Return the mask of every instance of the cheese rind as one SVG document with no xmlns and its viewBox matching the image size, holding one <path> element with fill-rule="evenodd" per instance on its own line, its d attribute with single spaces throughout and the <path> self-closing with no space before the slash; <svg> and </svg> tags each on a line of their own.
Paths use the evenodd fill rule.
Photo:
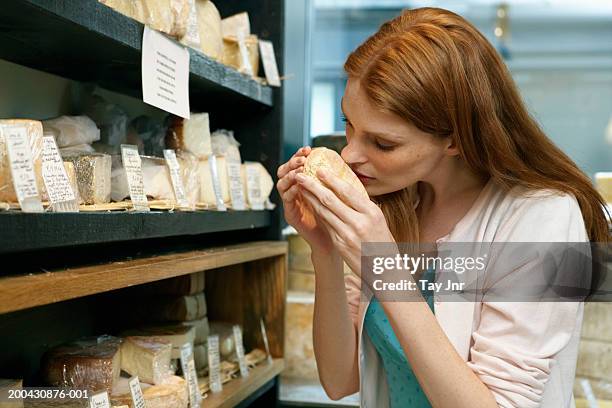
<svg viewBox="0 0 612 408">
<path fill-rule="evenodd" d="M 173 324 L 175 325 L 153 325 L 124 331 L 121 336 L 151 336 L 160 338 L 165 341 L 172 343 L 172 349 L 171 358 L 174 359 L 180 358 L 180 348 L 186 343 L 190 343 L 193 345 L 195 338 L 195 328 L 187 326 L 179 325 Z"/>
<path fill-rule="evenodd" d="M 187 383 L 183 378 L 173 375 L 167 377 L 160 385 L 151 385 L 144 383 L 140 383 L 147 408 L 188 408 L 189 402 L 188 398 Z M 129 386 L 129 379 L 122 377 L 114 388 L 110 396 L 111 403 L 114 405 L 126 405 L 133 408 L 133 404 Z"/>
<path fill-rule="evenodd" d="M 321 181 L 317 178 L 316 173 L 319 168 L 324 168 L 332 174 L 350 184 L 360 193 L 366 197 L 370 197 L 369 196 L 365 188 L 359 179 L 348 165 L 344 161 L 336 151 L 323 147 L 318 147 L 311 150 L 304 165 L 304 175 L 314 178 L 317 182 L 321 183 Z"/>
<path fill-rule="evenodd" d="M 79 193 L 81 198 L 85 204 L 100 204 L 110 202 L 111 194 L 111 176 L 112 160 L 110 155 L 95 153 L 90 154 L 68 155 L 62 155 L 64 160 L 72 162 L 75 168 Z"/>
<path fill-rule="evenodd" d="M 172 351 L 172 343 L 157 337 L 135 336 L 128 336 L 124 340 L 121 346 L 121 369 L 132 376 L 138 376 L 140 381 L 151 384 L 161 384 L 168 375 L 170 371 L 170 363 Z"/>
<path fill-rule="evenodd" d="M 167 132 L 165 141 L 167 148 L 189 152 L 194 155 L 199 159 L 205 159 L 212 153 L 211 138 L 208 113 L 192 113 L 189 120 L 178 117 L 173 117 Z"/>
</svg>

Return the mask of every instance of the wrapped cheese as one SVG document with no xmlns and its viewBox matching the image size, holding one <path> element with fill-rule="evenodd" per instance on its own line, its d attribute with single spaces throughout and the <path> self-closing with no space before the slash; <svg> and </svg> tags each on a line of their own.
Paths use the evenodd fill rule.
<svg viewBox="0 0 612 408">
<path fill-rule="evenodd" d="M 164 159 L 153 157 L 141 156 L 141 162 L 145 195 L 150 198 L 161 200 L 175 200 L 174 191 L 169 171 Z M 111 199 L 118 202 L 130 197 L 127 179 L 127 175 L 123 166 L 120 156 L 114 156 L 113 159 L 111 179 L 112 188 L 111 193 Z"/>
<path fill-rule="evenodd" d="M 93 120 L 86 116 L 61 116 L 56 118 L 48 120 L 42 122 L 44 132 L 50 132 L 55 137 L 56 143 L 59 149 L 73 146 L 84 145 L 88 145 L 100 140 L 100 131 Z M 90 145 L 91 153 L 93 150 Z"/>
<path fill-rule="evenodd" d="M 201 42 L 200 39 L 200 33 L 198 23 L 198 19 L 196 5 L 196 0 L 188 0 L 189 8 L 189 16 L 187 21 L 187 25 L 186 32 L 184 36 L 179 39 L 181 43 L 199 51 Z"/>
<path fill-rule="evenodd" d="M 128 336 L 149 336 L 158 337 L 165 341 L 172 343 L 172 351 L 171 355 L 172 359 L 180 358 L 180 350 L 183 345 L 188 342 L 193 345 L 195 338 L 195 328 L 178 324 L 174 324 L 172 325 L 153 325 L 124 331 L 121 335 L 125 337 Z"/>
<path fill-rule="evenodd" d="M 233 332 L 233 324 L 225 322 L 211 321 L 210 324 L 210 331 L 211 335 L 219 335 L 219 349 L 221 357 L 227 359 L 231 357 L 235 352 L 235 346 Z"/>
<path fill-rule="evenodd" d="M 259 204 L 263 204 L 269 197 L 274 187 L 274 183 L 271 175 L 261 163 L 257 162 L 246 162 L 241 165 L 241 177 L 244 190 L 244 194 L 250 207 L 252 208 L 259 203 L 254 203 L 255 197 L 251 197 L 248 193 L 247 166 L 251 166 L 259 175 L 259 182 L 260 200 Z"/>
<path fill-rule="evenodd" d="M 141 383 L 144 398 L 147 408 L 188 408 L 189 403 L 187 382 L 182 378 L 177 376 L 171 375 L 166 378 L 160 385 L 150 385 L 145 383 Z M 112 405 L 125 405 L 134 408 L 129 386 L 129 378 L 121 378 L 118 383 L 114 388 L 110 396 Z"/>
<path fill-rule="evenodd" d="M 199 319 L 188 321 L 184 321 L 179 324 L 186 326 L 195 328 L 195 341 L 194 339 L 195 344 L 200 344 L 204 343 L 207 339 L 210 333 L 209 322 L 207 316 Z"/>
<path fill-rule="evenodd" d="M 222 61 L 223 51 L 223 39 L 221 24 L 221 17 L 219 12 L 213 2 L 209 0 L 196 0 L 196 6 L 199 32 L 200 42 L 200 50 L 206 55 L 218 61 Z"/>
<path fill-rule="evenodd" d="M 98 153 L 73 155 L 72 154 L 62 155 L 64 160 L 72 162 L 76 171 L 77 183 L 80 197 L 85 204 L 100 204 L 110 202 L 111 194 L 111 166 L 112 160 L 110 155 Z"/>
<path fill-rule="evenodd" d="M 217 202 L 213 182 L 213 174 L 211 164 L 208 159 L 206 160 L 201 160 L 198 164 L 198 173 L 200 185 L 200 189 L 199 202 L 208 206 L 216 207 Z M 226 158 L 222 156 L 216 156 L 216 168 L 220 183 L 221 189 L 221 195 L 224 203 L 229 204 L 231 200 L 229 188 L 229 180 L 227 170 Z"/>
<path fill-rule="evenodd" d="M 194 346 L 193 351 L 194 361 L 196 369 L 199 372 L 207 368 L 208 366 L 208 356 L 207 343 L 201 343 L 203 344 L 198 344 Z"/>
<path fill-rule="evenodd" d="M 42 145 L 43 129 L 41 121 L 22 119 L 8 119 L 6 120 L 0 120 L 0 128 L 7 126 L 16 126 L 23 127 L 26 131 L 31 150 L 33 163 L 37 181 L 39 195 L 45 185 L 42 176 Z M 17 202 L 18 200 L 14 187 L 11 168 L 4 136 L 1 135 L 1 128 L 0 131 L 0 202 Z"/>
<path fill-rule="evenodd" d="M 23 400 L 19 399 L 13 399 L 9 400 L 9 390 L 22 390 L 22 380 L 0 379 L 0 408 L 23 408 L 24 406 Z"/>
<path fill-rule="evenodd" d="M 238 39 L 233 37 L 223 37 L 223 58 L 222 60 L 223 64 L 230 66 L 243 73 L 246 73 L 246 67 L 243 66 Z M 247 49 L 249 61 L 253 72 L 253 76 L 257 76 L 259 72 L 259 52 L 258 37 L 255 35 L 250 35 L 245 38 L 245 44 Z"/>
<path fill-rule="evenodd" d="M 238 163 L 241 163 L 241 157 L 239 149 L 240 144 L 234 137 L 233 131 L 222 129 L 220 129 L 212 133 L 211 138 L 211 142 L 213 154 L 220 156 L 225 156 L 227 160 L 232 160 Z"/>
<path fill-rule="evenodd" d="M 120 351 L 121 339 L 110 336 L 101 336 L 90 338 L 86 338 L 51 349 L 43 356 L 42 367 L 42 375 L 45 382 L 52 386 L 85 389 L 91 392 L 106 391 L 111 392 L 114 383 L 118 380 L 120 373 Z"/>
<path fill-rule="evenodd" d="M 242 12 L 223 19 L 221 23 L 222 27 L 222 33 L 224 37 L 231 37 L 238 38 L 240 32 L 247 36 L 251 34 L 250 21 L 249 16 L 247 12 Z"/>
<path fill-rule="evenodd" d="M 165 378 L 169 375 L 172 349 L 172 343 L 157 337 L 135 336 L 128 336 L 124 340 L 121 346 L 121 369 L 132 376 L 138 376 L 140 381 L 151 384 L 161 384 Z"/>
<path fill-rule="evenodd" d="M 209 117 L 208 113 L 192 113 L 189 120 L 178 117 L 172 119 L 166 135 L 166 148 L 185 151 L 194 155 L 199 159 L 205 159 L 212 153 L 211 138 L 209 124 Z"/>
</svg>

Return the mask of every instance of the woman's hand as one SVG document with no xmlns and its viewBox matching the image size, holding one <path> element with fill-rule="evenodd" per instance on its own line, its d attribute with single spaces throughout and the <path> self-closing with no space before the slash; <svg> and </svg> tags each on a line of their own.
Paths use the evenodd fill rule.
<svg viewBox="0 0 612 408">
<path fill-rule="evenodd" d="M 326 229 L 315 216 L 312 210 L 305 201 L 301 194 L 299 187 L 296 181 L 296 175 L 303 171 L 303 167 L 306 160 L 306 156 L 312 151 L 309 145 L 301 148 L 291 157 L 289 161 L 280 166 L 277 171 L 278 181 L 276 185 L 278 191 L 283 202 L 284 216 L 288 224 L 292 225 L 298 232 L 309 244 L 313 251 L 320 251 L 321 253 L 328 254 L 334 252 L 334 246 Z"/>
<path fill-rule="evenodd" d="M 380 208 L 344 180 L 332 176 L 326 171 L 320 168 L 317 172 L 317 176 L 326 186 L 322 185 L 312 178 L 301 174 L 296 174 L 295 178 L 301 188 L 301 195 L 312 209 L 317 219 L 325 226 L 333 245 L 337 249 L 348 266 L 357 274 L 361 276 L 361 243 L 366 242 L 395 242 Z"/>
</svg>

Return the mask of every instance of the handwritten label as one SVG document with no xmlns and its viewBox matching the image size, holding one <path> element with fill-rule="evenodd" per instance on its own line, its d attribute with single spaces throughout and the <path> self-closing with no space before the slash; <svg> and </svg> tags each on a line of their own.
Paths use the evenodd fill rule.
<svg viewBox="0 0 612 408">
<path fill-rule="evenodd" d="M 33 162 L 32 154 L 27 134 L 26 128 L 21 126 L 2 126 L 0 136 L 5 138 L 14 188 L 22 211 L 27 212 L 43 212 L 43 209 L 37 185 Z"/>
<path fill-rule="evenodd" d="M 109 399 L 108 394 L 106 391 L 93 395 L 90 400 L 90 408 L 111 408 L 110 402 Z"/>
<path fill-rule="evenodd" d="M 248 367 L 246 363 L 241 329 L 239 325 L 233 325 L 233 333 L 237 356 L 239 361 L 239 365 L 240 371 L 242 377 L 247 377 L 249 374 Z"/>
<path fill-rule="evenodd" d="M 133 404 L 135 408 L 146 408 L 146 405 L 143 394 L 139 379 L 136 375 L 129 380 L 129 386 Z"/>
<path fill-rule="evenodd" d="M 244 71 L 247 75 L 253 76 L 254 74 L 253 68 L 250 61 L 247 47 L 246 42 L 246 33 L 242 29 L 237 32 L 237 36 L 241 61 L 241 71 Z"/>
<path fill-rule="evenodd" d="M 272 359 L 269 348 L 269 344 L 268 340 L 267 333 L 263 319 L 260 319 L 260 324 L 262 336 L 264 342 L 265 350 L 266 348 L 267 360 L 268 364 L 272 364 Z"/>
<path fill-rule="evenodd" d="M 241 165 L 239 161 L 234 161 L 227 158 L 227 171 L 229 180 L 230 196 L 232 203 L 232 210 L 246 210 L 246 204 L 244 194 L 244 190 L 241 178 Z"/>
<path fill-rule="evenodd" d="M 51 134 L 50 136 L 43 136 L 42 165 L 42 171 L 43 179 L 52 207 L 54 211 L 61 211 L 67 207 L 57 206 L 54 204 L 67 203 L 71 203 L 76 211 L 78 211 L 78 205 L 76 205 L 76 196 L 74 192 L 54 138 Z"/>
<path fill-rule="evenodd" d="M 147 212 L 150 211 L 145 193 L 142 169 L 141 160 L 137 147 L 132 145 L 121 145 L 122 160 L 127 179 L 130 196 L 134 210 Z"/>
<path fill-rule="evenodd" d="M 260 173 L 257 165 L 253 163 L 246 162 L 246 171 L 247 193 L 248 199 L 251 209 L 256 210 L 264 210 L 264 204 L 261 192 Z"/>
<path fill-rule="evenodd" d="M 186 208 L 190 207 L 183 184 L 180 165 L 177 159 L 175 151 L 170 149 L 164 149 L 164 155 L 169 171 L 175 195 L 176 200 L 179 207 Z"/>
<path fill-rule="evenodd" d="M 211 172 L 212 181 L 214 193 L 215 194 L 217 210 L 220 211 L 227 211 L 227 208 L 224 202 L 222 193 L 222 189 L 217 164 L 216 157 L 212 154 L 209 158 L 209 164 Z"/>
<path fill-rule="evenodd" d="M 272 42 L 263 40 L 259 40 L 259 47 L 266 78 L 267 81 L 270 86 L 280 87 L 281 85 L 276 58 Z"/>
<path fill-rule="evenodd" d="M 144 102 L 186 119 L 190 118 L 189 95 L 189 53 L 187 49 L 167 38 L 160 33 L 145 26 L 144 30 L 142 48 L 142 85 Z"/>
<path fill-rule="evenodd" d="M 181 365 L 184 377 L 188 385 L 188 389 L 190 401 L 190 407 L 199 407 L 202 399 L 199 389 L 198 382 L 193 353 L 193 347 L 191 343 L 185 343 L 181 348 Z"/>
<path fill-rule="evenodd" d="M 209 386 L 212 392 L 216 393 L 222 391 L 222 383 L 220 373 L 220 363 L 219 340 L 219 335 L 213 335 L 208 337 L 207 342 L 207 348 L 209 368 Z"/>
</svg>

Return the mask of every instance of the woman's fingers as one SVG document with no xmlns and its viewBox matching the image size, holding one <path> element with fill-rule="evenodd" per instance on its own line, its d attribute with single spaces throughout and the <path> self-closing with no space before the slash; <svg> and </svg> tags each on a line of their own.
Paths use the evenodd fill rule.
<svg viewBox="0 0 612 408">
<path fill-rule="evenodd" d="M 304 165 L 307 156 L 311 150 L 310 146 L 306 146 L 301 148 L 291 157 L 289 161 L 280 166 L 277 171 L 277 177 L 280 179 L 286 175 L 292 170 L 300 166 Z"/>
<path fill-rule="evenodd" d="M 292 170 L 284 176 L 278 180 L 276 185 L 280 195 L 282 196 L 292 186 L 297 184 L 295 176 L 303 171 L 303 165 Z"/>
</svg>

